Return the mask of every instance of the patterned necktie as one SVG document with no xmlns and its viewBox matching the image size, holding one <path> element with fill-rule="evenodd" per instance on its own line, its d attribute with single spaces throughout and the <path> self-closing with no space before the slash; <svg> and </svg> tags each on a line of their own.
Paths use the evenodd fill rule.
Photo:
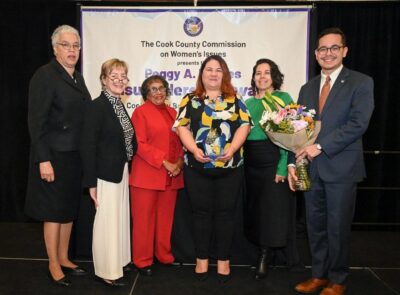
<svg viewBox="0 0 400 295">
<path fill-rule="evenodd" d="M 327 76 L 324 84 L 321 90 L 319 101 L 319 113 L 321 114 L 327 98 L 329 94 L 330 90 L 330 80 L 331 80 L 329 76 Z"/>
</svg>

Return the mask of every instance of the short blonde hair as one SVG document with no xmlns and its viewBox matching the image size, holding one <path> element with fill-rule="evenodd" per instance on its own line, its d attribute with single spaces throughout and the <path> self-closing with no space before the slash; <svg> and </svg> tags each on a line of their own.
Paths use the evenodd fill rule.
<svg viewBox="0 0 400 295">
<path fill-rule="evenodd" d="M 54 31 L 51 37 L 52 46 L 54 47 L 58 41 L 59 39 L 59 35 L 63 33 L 74 33 L 78 38 L 80 44 L 80 36 L 78 30 L 77 31 L 74 27 L 67 25 L 59 25 Z"/>
<path fill-rule="evenodd" d="M 104 87 L 103 80 L 104 79 L 111 73 L 113 69 L 118 68 L 120 67 L 124 69 L 126 75 L 127 73 L 128 75 L 128 66 L 126 62 L 118 59 L 116 58 L 112 58 L 114 59 L 110 59 L 104 62 L 101 67 L 100 80 L 101 85 Z"/>
</svg>

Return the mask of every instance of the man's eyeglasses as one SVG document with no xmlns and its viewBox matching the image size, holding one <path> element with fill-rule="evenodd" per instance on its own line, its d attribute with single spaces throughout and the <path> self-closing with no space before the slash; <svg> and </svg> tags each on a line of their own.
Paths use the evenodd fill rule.
<svg viewBox="0 0 400 295">
<path fill-rule="evenodd" d="M 109 78 L 114 84 L 115 82 L 115 84 L 120 82 L 121 83 L 125 84 L 129 82 L 129 79 L 126 77 L 121 78 L 121 79 L 117 77 L 113 76 L 109 76 Z"/>
<path fill-rule="evenodd" d="M 344 46 L 334 45 L 330 47 L 326 47 L 324 46 L 316 49 L 316 51 L 320 54 L 327 54 L 329 50 L 332 54 L 336 54 L 339 53 L 340 49 L 344 47 L 346 46 Z"/>
<path fill-rule="evenodd" d="M 80 50 L 81 48 L 80 44 L 72 44 L 65 42 L 59 43 L 57 42 L 56 44 L 61 46 L 65 51 L 70 50 L 72 48 L 74 50 Z"/>
<path fill-rule="evenodd" d="M 164 93 L 166 92 L 166 88 L 163 86 L 162 86 L 158 88 L 154 87 L 150 88 L 149 91 L 149 92 L 153 94 L 160 93 Z"/>
</svg>

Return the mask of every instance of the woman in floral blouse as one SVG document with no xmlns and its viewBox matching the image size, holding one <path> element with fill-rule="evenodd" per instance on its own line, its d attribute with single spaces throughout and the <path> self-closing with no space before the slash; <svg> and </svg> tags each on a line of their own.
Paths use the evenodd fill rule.
<svg viewBox="0 0 400 295">
<path fill-rule="evenodd" d="M 237 95 L 231 83 L 231 76 L 226 62 L 219 56 L 213 55 L 205 59 L 201 66 L 194 92 L 187 95 L 182 99 L 174 126 L 182 142 L 187 150 L 185 157 L 185 188 L 190 200 L 193 212 L 194 226 L 194 235 L 196 250 L 196 263 L 195 274 L 199 280 L 205 280 L 208 276 L 208 264 L 210 240 L 214 229 L 217 246 L 217 273 L 219 281 L 226 282 L 230 277 L 230 252 L 234 231 L 234 218 L 236 203 L 239 197 L 243 176 L 243 153 L 242 146 L 250 130 L 251 122 L 244 101 Z"/>
</svg>

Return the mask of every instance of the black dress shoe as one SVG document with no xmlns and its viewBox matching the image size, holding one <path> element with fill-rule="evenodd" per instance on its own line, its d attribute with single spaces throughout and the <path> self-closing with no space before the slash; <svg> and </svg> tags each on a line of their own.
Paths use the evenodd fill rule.
<svg viewBox="0 0 400 295">
<path fill-rule="evenodd" d="M 220 283 L 223 284 L 227 283 L 231 278 L 231 274 L 230 273 L 228 274 L 223 274 L 217 273 L 217 278 Z"/>
<path fill-rule="evenodd" d="M 83 268 L 79 267 L 81 266 L 76 266 L 75 268 L 65 267 L 66 266 L 61 266 L 61 268 L 63 271 L 63 272 L 73 276 L 83 276 L 88 274 L 87 270 Z"/>
<path fill-rule="evenodd" d="M 150 266 L 147 267 L 139 268 L 138 267 L 136 268 L 139 273 L 140 274 L 144 276 L 151 276 L 153 275 L 152 270 Z"/>
<path fill-rule="evenodd" d="M 124 287 L 125 285 L 125 283 L 117 281 L 118 280 L 109 280 L 101 278 L 102 277 L 95 276 L 95 279 L 100 282 L 110 287 Z"/>
<path fill-rule="evenodd" d="M 199 272 L 194 272 L 195 276 L 198 281 L 203 282 L 207 280 L 208 278 L 208 270 L 207 272 L 197 273 Z"/>
<path fill-rule="evenodd" d="M 67 267 L 63 266 L 61 266 L 62 271 L 67 274 L 69 275 L 76 276 L 83 276 L 88 274 L 88 273 L 85 269 L 78 266 L 77 266 L 74 268 Z"/>
<path fill-rule="evenodd" d="M 258 262 L 256 266 L 255 275 L 255 279 L 261 279 L 265 277 L 266 277 L 268 269 L 268 253 L 267 249 L 262 249 L 261 252 Z"/>
<path fill-rule="evenodd" d="M 180 268 L 184 265 L 183 264 L 182 262 L 175 261 L 171 263 L 164 263 L 166 264 L 162 263 L 161 265 L 169 268 Z"/>
<path fill-rule="evenodd" d="M 172 267 L 179 268 L 183 267 L 183 262 L 179 261 L 175 261 L 171 263 Z"/>
<path fill-rule="evenodd" d="M 127 265 L 123 267 L 123 271 L 124 273 L 128 273 L 132 271 L 132 266 L 130 263 L 128 264 Z"/>
<path fill-rule="evenodd" d="M 65 276 L 62 278 L 58 280 L 55 280 L 52 276 L 50 272 L 47 273 L 48 277 L 54 284 L 65 287 L 69 287 L 72 284 L 71 281 L 66 278 L 66 276 Z"/>
</svg>

